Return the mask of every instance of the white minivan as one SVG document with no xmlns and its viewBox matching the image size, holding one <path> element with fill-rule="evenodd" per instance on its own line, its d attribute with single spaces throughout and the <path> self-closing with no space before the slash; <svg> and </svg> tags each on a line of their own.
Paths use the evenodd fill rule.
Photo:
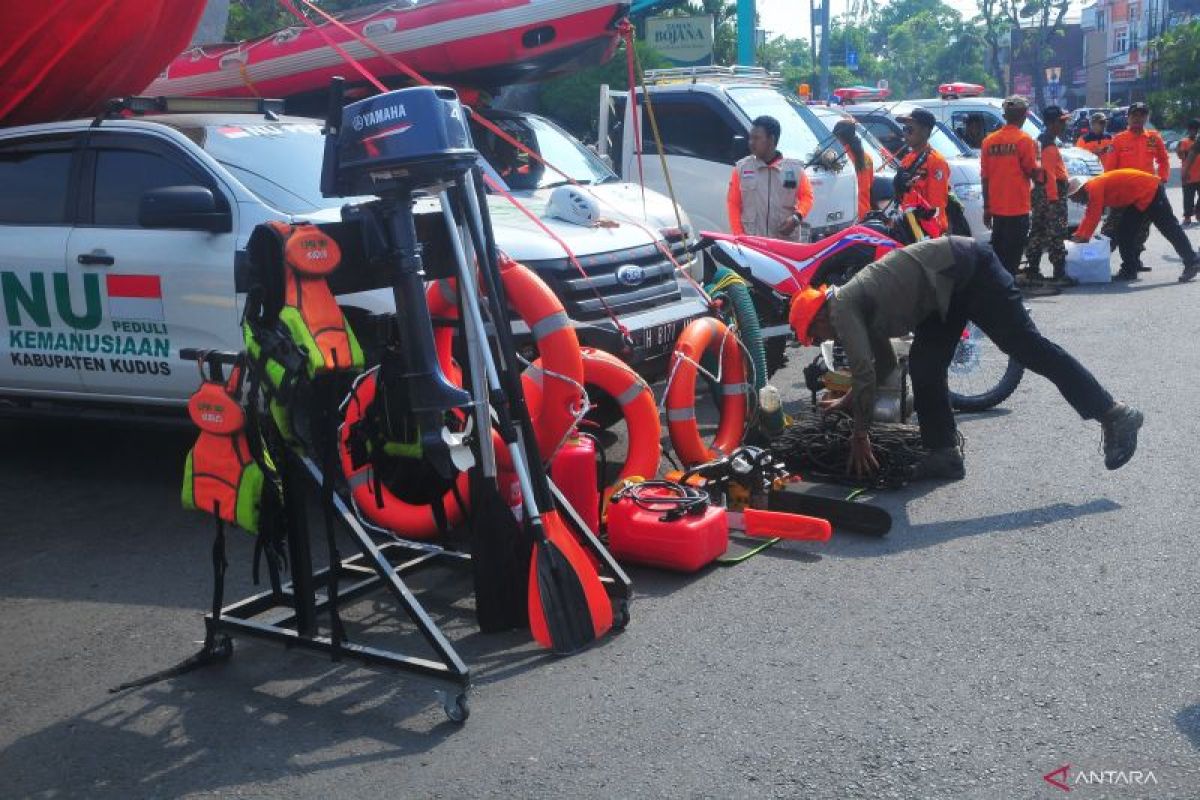
<svg viewBox="0 0 1200 800">
<path fill-rule="evenodd" d="M 706 67 L 647 71 L 647 87 L 662 143 L 662 160 L 640 91 L 637 106 L 641 142 L 636 141 L 628 93 L 601 88 L 599 149 L 626 181 L 637 182 L 643 173 L 646 187 L 662 194 L 674 189 L 675 196 L 698 230 L 729 231 L 726 194 L 733 165 L 748 153 L 747 143 L 752 120 L 761 115 L 774 116 L 782 126 L 779 150 L 786 156 L 810 162 L 806 170 L 813 189 L 814 206 L 805 222 L 803 237 L 807 242 L 824 238 L 856 222 L 857 184 L 853 169 L 847 169 L 842 150 L 806 105 L 781 90 L 779 78 L 759 68 Z M 663 160 L 670 174 L 671 187 L 663 170 Z M 833 158 L 819 158 L 827 150 Z"/>
</svg>

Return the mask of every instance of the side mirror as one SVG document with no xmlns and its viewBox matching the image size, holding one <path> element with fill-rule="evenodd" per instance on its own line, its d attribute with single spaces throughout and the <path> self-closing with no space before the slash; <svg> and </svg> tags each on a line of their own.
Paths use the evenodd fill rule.
<svg viewBox="0 0 1200 800">
<path fill-rule="evenodd" d="M 730 138 L 729 149 L 729 155 L 735 162 L 749 154 L 747 136 L 740 134 L 735 134 Z"/>
<path fill-rule="evenodd" d="M 207 231 L 213 233 L 226 233 L 232 231 L 232 216 L 229 211 L 220 209 L 212 191 L 202 186 L 171 186 L 147 191 L 140 198 L 138 224 L 145 228 L 166 228 Z"/>
</svg>

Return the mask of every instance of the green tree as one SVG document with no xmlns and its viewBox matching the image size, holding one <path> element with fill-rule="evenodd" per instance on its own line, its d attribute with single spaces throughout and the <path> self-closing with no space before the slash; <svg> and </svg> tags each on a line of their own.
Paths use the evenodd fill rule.
<svg viewBox="0 0 1200 800">
<path fill-rule="evenodd" d="M 1163 88 L 1150 92 L 1149 99 L 1156 116 L 1161 115 L 1161 124 L 1173 127 L 1184 127 L 1188 119 L 1200 117 L 1200 70 L 1196 69 L 1200 61 L 1200 20 L 1173 28 L 1158 39 L 1155 47 L 1158 57 L 1154 64 L 1154 82 Z"/>
<path fill-rule="evenodd" d="M 599 88 L 604 83 L 616 90 L 628 89 L 626 49 L 622 44 L 613 58 L 606 64 L 589 68 L 539 84 L 538 93 L 539 108 L 581 139 L 592 141 L 596 140 L 599 108 Z M 666 66 L 666 62 L 658 52 L 643 42 L 635 42 L 635 50 L 642 69 L 654 69 Z"/>
<path fill-rule="evenodd" d="M 1032 73 L 1035 107 L 1040 108 L 1046 104 L 1045 89 L 1046 85 L 1045 66 L 1048 59 L 1053 59 L 1065 33 L 1064 20 L 1072 0 L 1002 0 L 1004 9 L 1009 21 L 1011 30 L 1015 32 L 1013 46 L 1013 63 L 1023 57 L 1028 59 Z"/>
<path fill-rule="evenodd" d="M 229 41 L 241 41 L 258 38 L 289 26 L 300 24 L 299 20 L 276 0 L 231 0 L 229 14 L 229 24 L 226 37 Z M 376 4 L 379 0 L 312 0 L 327 12 L 334 13 L 361 6 Z M 295 4 L 302 12 L 306 11 L 302 3 L 296 0 Z"/>
</svg>

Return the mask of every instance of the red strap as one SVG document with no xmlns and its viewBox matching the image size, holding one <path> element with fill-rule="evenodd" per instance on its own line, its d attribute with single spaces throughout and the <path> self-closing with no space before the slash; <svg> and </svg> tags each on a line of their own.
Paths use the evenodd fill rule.
<svg viewBox="0 0 1200 800">
<path fill-rule="evenodd" d="M 339 45 L 319 26 L 301 12 L 291 0 L 278 0 L 282 5 L 308 27 L 314 31 L 352 67 L 381 92 L 388 92 L 388 88 L 366 69 L 343 48 Z"/>
<path fill-rule="evenodd" d="M 627 344 L 631 343 L 630 331 L 621 321 L 595 286 L 570 246 L 550 228 L 535 214 L 522 204 L 498 183 L 485 173 L 482 178 L 489 187 L 510 201 L 540 229 L 555 241 L 566 253 L 569 261 L 584 278 L 587 284 L 601 304 Z"/>
</svg>

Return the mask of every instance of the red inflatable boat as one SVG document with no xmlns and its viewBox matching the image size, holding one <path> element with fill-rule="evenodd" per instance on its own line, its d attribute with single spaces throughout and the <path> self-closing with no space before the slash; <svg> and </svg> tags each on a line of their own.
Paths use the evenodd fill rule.
<svg viewBox="0 0 1200 800">
<path fill-rule="evenodd" d="M 205 7 L 205 0 L 8 0 L 0 13 L 0 125 L 13 125 L 83 116 L 93 113 L 110 97 L 139 93 L 187 45 Z"/>
<path fill-rule="evenodd" d="M 451 80 L 457 85 L 491 87 L 535 80 L 606 60 L 617 46 L 617 23 L 627 11 L 628 1 L 599 0 L 407 0 L 343 12 L 337 19 L 353 32 L 433 80 Z M 321 33 L 298 24 L 257 40 L 228 45 L 200 46 L 184 51 L 145 92 L 151 95 L 202 95 L 291 97 L 325 89 L 332 76 L 357 77 L 324 36 L 345 49 L 371 73 L 387 79 L 398 70 L 361 41 L 330 23 L 321 23 Z"/>
</svg>

